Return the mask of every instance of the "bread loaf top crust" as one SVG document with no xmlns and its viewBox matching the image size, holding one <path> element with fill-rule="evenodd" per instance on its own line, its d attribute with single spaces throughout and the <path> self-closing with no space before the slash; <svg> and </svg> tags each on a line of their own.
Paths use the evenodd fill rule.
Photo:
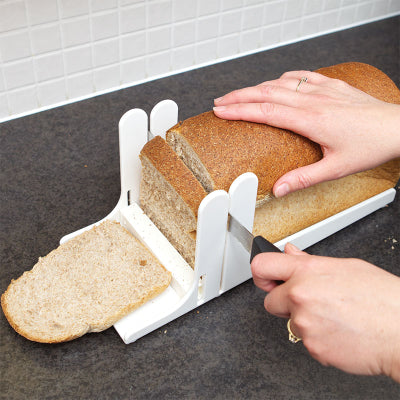
<svg viewBox="0 0 400 400">
<path fill-rule="evenodd" d="M 319 145 L 301 136 L 284 129 L 280 129 L 264 124 L 242 121 L 235 121 L 220 119 L 211 111 L 190 118 L 172 128 L 167 134 L 167 141 L 170 135 L 182 135 L 209 173 L 212 181 L 211 190 L 222 189 L 228 191 L 231 184 L 236 177 L 246 172 L 254 172 L 259 178 L 258 199 L 270 195 L 272 186 L 278 178 L 288 171 L 321 160 L 322 154 Z"/>
<path fill-rule="evenodd" d="M 186 148 L 197 157 L 197 164 L 202 164 L 209 175 L 210 187 L 206 187 L 208 191 L 219 189 L 228 190 L 231 184 L 235 178 L 245 172 L 253 172 L 258 176 L 259 182 L 257 198 L 258 202 L 271 197 L 273 186 L 277 179 L 290 170 L 319 161 L 322 157 L 322 152 L 320 146 L 304 137 L 290 131 L 273 127 L 265 124 L 261 124 L 244 121 L 233 121 L 221 119 L 216 116 L 210 111 L 205 113 L 192 117 L 172 127 L 167 133 L 167 142 L 174 146 L 178 139 L 185 143 Z M 362 63 L 350 62 L 320 69 L 315 71 L 330 77 L 340 79 L 361 90 L 381 100 L 394 103 L 400 104 L 400 92 L 394 83 L 386 74 L 374 67 Z"/>
</svg>

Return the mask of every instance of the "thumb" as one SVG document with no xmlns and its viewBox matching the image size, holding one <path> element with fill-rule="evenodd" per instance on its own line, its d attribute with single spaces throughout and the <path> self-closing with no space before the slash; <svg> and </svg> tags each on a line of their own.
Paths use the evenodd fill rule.
<svg viewBox="0 0 400 400">
<path fill-rule="evenodd" d="M 324 158 L 317 162 L 303 167 L 298 168 L 287 173 L 277 180 L 273 188 L 274 197 L 282 197 L 292 192 L 309 187 L 321 182 L 338 178 L 337 173 L 332 161 L 326 158 Z"/>
<path fill-rule="evenodd" d="M 307 255 L 307 253 L 301 250 L 290 242 L 288 242 L 287 244 L 286 242 L 285 248 L 284 250 L 285 254 L 292 255 Z"/>
</svg>

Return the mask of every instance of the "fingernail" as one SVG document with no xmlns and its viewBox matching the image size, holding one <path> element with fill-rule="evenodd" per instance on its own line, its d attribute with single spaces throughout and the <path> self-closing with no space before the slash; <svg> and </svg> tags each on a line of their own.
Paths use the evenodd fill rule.
<svg viewBox="0 0 400 400">
<path fill-rule="evenodd" d="M 224 106 L 216 106 L 218 107 L 213 107 L 213 111 L 216 112 L 222 112 L 226 110 L 226 107 Z"/>
<path fill-rule="evenodd" d="M 274 191 L 274 192 L 275 197 L 282 197 L 286 195 L 289 191 L 290 189 L 288 184 L 287 183 L 283 183 L 277 187 Z"/>
<path fill-rule="evenodd" d="M 216 98 L 214 101 L 214 103 L 218 103 L 218 102 L 222 101 L 223 97 L 218 97 L 220 98 Z"/>
</svg>

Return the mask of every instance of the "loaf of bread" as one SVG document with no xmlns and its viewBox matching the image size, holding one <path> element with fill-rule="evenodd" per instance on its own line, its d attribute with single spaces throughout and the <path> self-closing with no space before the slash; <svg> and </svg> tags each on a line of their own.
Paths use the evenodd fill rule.
<svg viewBox="0 0 400 400">
<path fill-rule="evenodd" d="M 394 186 L 400 177 L 400 158 L 374 169 L 311 187 L 278 199 L 272 195 L 272 188 L 277 179 L 288 171 L 321 160 L 322 154 L 319 145 L 295 133 L 263 124 L 219 119 L 210 111 L 178 123 L 167 132 L 166 141 L 157 137 L 145 144 L 140 156 L 143 169 L 140 196 L 141 207 L 189 263 L 193 266 L 196 231 L 196 215 L 198 206 L 207 193 L 219 189 L 227 190 L 235 178 L 245 172 L 254 172 L 258 177 L 259 183 L 253 233 L 264 236 L 271 241 L 275 242 Z M 325 68 L 315 71 L 327 76 L 340 79 L 383 101 L 400 104 L 400 91 L 389 77 L 379 70 L 366 64 L 352 62 Z"/>
<path fill-rule="evenodd" d="M 1 297 L 1 304 L 4 313 L 11 326 L 20 334 L 30 340 L 39 342 L 50 343 L 69 341 L 90 332 L 99 332 L 108 328 L 117 321 L 167 288 L 171 279 L 171 273 L 164 268 L 150 251 L 117 222 L 106 221 L 61 245 L 45 257 L 41 258 L 35 266 L 17 279 L 12 281 L 5 293 Z"/>
</svg>

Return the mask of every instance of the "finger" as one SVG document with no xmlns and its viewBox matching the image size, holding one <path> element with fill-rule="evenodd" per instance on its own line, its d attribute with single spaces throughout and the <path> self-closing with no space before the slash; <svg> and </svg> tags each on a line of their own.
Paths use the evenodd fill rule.
<svg viewBox="0 0 400 400">
<path fill-rule="evenodd" d="M 239 103 L 272 103 L 284 105 L 292 107 L 299 107 L 308 108 L 310 102 L 312 102 L 313 98 L 309 93 L 317 90 L 314 85 L 309 85 L 300 92 L 295 92 L 295 89 L 298 82 L 293 80 L 284 82 L 280 85 L 267 84 L 263 84 L 234 91 L 226 95 L 222 98 L 214 100 L 217 106 L 227 105 L 231 105 Z"/>
<path fill-rule="evenodd" d="M 280 79 L 296 79 L 298 82 L 301 78 L 306 77 L 307 79 L 307 83 L 313 84 L 315 85 L 326 84 L 331 79 L 321 74 L 315 72 L 304 70 L 299 70 L 297 71 L 288 71 L 281 75 Z"/>
<path fill-rule="evenodd" d="M 273 126 L 298 132 L 306 132 L 309 127 L 310 119 L 313 115 L 313 111 L 288 106 L 280 104 L 268 103 L 241 103 L 215 107 L 213 108 L 215 115 L 223 119 L 236 120 L 242 120 L 268 124 Z"/>
<path fill-rule="evenodd" d="M 254 281 L 257 286 L 261 288 L 264 282 L 269 281 L 286 281 L 291 277 L 293 273 L 300 264 L 299 257 L 294 256 L 281 253 L 276 253 L 269 252 L 265 253 L 261 253 L 255 256 L 251 264 L 251 269 Z"/>
<path fill-rule="evenodd" d="M 274 196 L 278 198 L 298 190 L 307 188 L 316 184 L 326 181 L 337 179 L 342 176 L 340 170 L 337 166 L 332 157 L 324 157 L 323 159 L 315 163 L 290 171 L 278 179 L 275 183 L 273 189 Z"/>
<path fill-rule="evenodd" d="M 265 297 L 264 304 L 265 309 L 270 313 L 279 317 L 285 318 L 289 318 L 291 314 L 290 310 L 289 305 L 286 287 L 283 286 L 285 285 L 281 285 L 276 287 Z"/>
<path fill-rule="evenodd" d="M 286 100 L 294 99 L 298 100 L 298 96 L 293 96 L 293 92 L 298 88 L 299 80 L 296 79 L 279 79 L 265 82 L 258 85 L 235 90 L 221 97 L 214 100 L 215 106 L 219 106 L 238 103 L 269 102 L 274 102 L 282 104 L 288 104 Z M 302 87 L 301 93 L 311 93 L 320 91 L 319 86 L 312 84 L 307 84 Z M 280 100 L 283 96 L 283 102 Z"/>
</svg>

